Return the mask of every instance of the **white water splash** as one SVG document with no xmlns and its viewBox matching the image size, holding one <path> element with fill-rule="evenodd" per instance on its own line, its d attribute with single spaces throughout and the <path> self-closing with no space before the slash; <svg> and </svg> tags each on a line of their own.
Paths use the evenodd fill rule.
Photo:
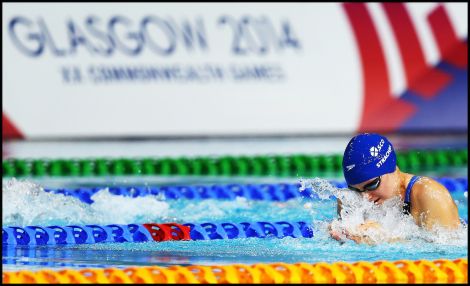
<svg viewBox="0 0 470 286">
<path fill-rule="evenodd" d="M 14 178 L 2 183 L 2 192 L 3 196 L 2 205 L 3 210 L 2 219 L 2 224 L 13 226 L 43 225 L 92 224 L 108 224 L 115 223 L 120 224 L 144 222 L 152 222 L 156 219 L 164 217 L 168 214 L 169 207 L 168 203 L 159 201 L 153 196 L 132 198 L 119 196 L 110 194 L 108 190 L 103 190 L 95 194 L 92 198 L 95 202 L 89 205 L 72 196 L 66 196 L 45 192 L 41 186 L 26 180 L 16 180 Z"/>
<path fill-rule="evenodd" d="M 302 192 L 306 190 L 306 189 L 311 187 L 321 200 L 326 200 L 330 199 L 330 196 L 337 196 L 335 197 L 341 196 L 341 194 L 337 188 L 333 187 L 329 181 L 324 179 L 318 178 L 314 178 L 312 179 L 301 179 L 300 182 L 301 187 L 300 185 L 299 191 Z"/>
<path fill-rule="evenodd" d="M 101 224 L 107 224 L 112 223 L 123 224 L 140 222 L 149 223 L 168 215 L 169 207 L 168 203 L 159 201 L 157 197 L 149 196 L 132 198 L 121 196 L 117 196 L 110 193 L 107 188 L 94 194 L 91 199 L 95 201 L 94 203 L 90 205 L 91 211 L 98 216 L 94 220 Z"/>
<path fill-rule="evenodd" d="M 39 222 L 50 221 L 54 224 L 58 218 L 64 221 L 74 222 L 84 220 L 87 212 L 87 206 L 81 203 L 76 199 L 71 197 L 59 196 L 46 192 L 38 185 L 25 180 L 16 180 L 14 178 L 6 182 L 2 182 L 2 206 L 3 210 L 2 215 L 2 225 L 9 225 L 22 226 L 31 225 L 35 225 Z"/>
<path fill-rule="evenodd" d="M 399 196 L 385 201 L 380 205 L 370 202 L 366 197 L 359 194 L 348 189 L 339 189 L 334 187 L 326 180 L 318 178 L 301 181 L 301 192 L 307 188 L 311 188 L 322 200 L 334 196 L 340 199 L 342 203 L 341 220 L 335 218 L 331 224 L 331 228 L 340 235 L 343 240 L 347 240 L 346 236 L 343 234 L 343 230 L 347 230 L 351 234 L 359 235 L 363 234 L 367 236 L 373 244 L 378 244 L 390 241 L 397 241 L 401 242 L 414 241 L 420 241 L 459 246 L 464 246 L 468 245 L 467 238 L 468 238 L 467 225 L 462 224 L 457 230 L 447 230 L 443 228 L 435 228 L 430 231 L 420 227 L 416 224 L 411 216 L 402 213 L 403 203 Z M 376 222 L 381 226 L 378 228 L 374 227 L 364 228 L 363 223 Z"/>
</svg>

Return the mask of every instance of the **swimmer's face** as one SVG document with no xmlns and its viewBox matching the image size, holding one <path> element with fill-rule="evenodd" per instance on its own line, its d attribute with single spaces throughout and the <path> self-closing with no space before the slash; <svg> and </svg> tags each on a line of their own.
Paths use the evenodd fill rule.
<svg viewBox="0 0 470 286">
<path fill-rule="evenodd" d="M 377 204 L 382 204 L 386 200 L 392 198 L 397 193 L 398 183 L 397 185 L 398 179 L 396 176 L 396 172 L 386 174 L 379 177 L 373 178 L 359 184 L 353 185 L 351 187 L 361 190 L 366 190 L 360 193 L 368 199 L 368 200 Z M 376 190 L 370 190 L 371 188 L 377 186 Z"/>
</svg>

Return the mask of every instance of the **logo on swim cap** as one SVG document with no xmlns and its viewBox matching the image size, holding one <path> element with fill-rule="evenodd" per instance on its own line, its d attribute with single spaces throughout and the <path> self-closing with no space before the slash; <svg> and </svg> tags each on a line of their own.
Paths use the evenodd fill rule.
<svg viewBox="0 0 470 286">
<path fill-rule="evenodd" d="M 396 156 L 392 144 L 384 137 L 380 135 L 371 133 L 363 133 L 352 138 L 346 147 L 343 158 L 343 171 L 346 182 L 350 185 L 358 184 L 381 175 L 394 172 L 396 168 Z"/>
<path fill-rule="evenodd" d="M 375 147 L 371 147 L 370 152 L 371 155 L 375 157 L 378 155 L 379 150 Z"/>
<path fill-rule="evenodd" d="M 354 165 L 356 164 L 354 164 L 346 166 L 347 171 L 349 171 L 356 166 Z"/>
</svg>

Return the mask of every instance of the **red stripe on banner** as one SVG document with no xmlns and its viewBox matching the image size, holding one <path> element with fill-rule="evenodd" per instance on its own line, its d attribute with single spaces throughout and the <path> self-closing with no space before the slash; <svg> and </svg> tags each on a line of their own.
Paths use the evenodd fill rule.
<svg viewBox="0 0 470 286">
<path fill-rule="evenodd" d="M 361 126 L 367 121 L 368 117 L 377 109 L 385 105 L 390 100 L 390 87 L 386 65 L 384 56 L 377 32 L 374 27 L 373 23 L 365 4 L 359 3 L 344 3 L 343 5 L 353 28 L 359 50 L 362 63 L 363 78 L 365 90 L 365 96 L 363 110 L 363 116 L 361 122 Z"/>
<path fill-rule="evenodd" d="M 2 111 L 2 139 L 8 138 L 9 139 L 17 138 L 18 139 L 22 139 L 24 138 L 22 134 L 16 126 L 10 121 L 6 115 Z"/>
<path fill-rule="evenodd" d="M 400 51 L 402 64 L 405 69 L 407 83 L 410 84 L 424 72 L 427 68 L 426 60 L 419 41 L 410 16 L 407 11 L 403 3 L 382 3 L 382 6 L 392 27 L 395 38 L 398 43 L 399 51 Z"/>
<path fill-rule="evenodd" d="M 411 18 L 403 3 L 382 3 L 382 6 L 392 27 L 395 38 L 397 40 L 401 56 L 401 60 L 405 70 L 407 85 L 410 90 L 425 98 L 430 98 L 438 94 L 439 91 L 449 83 L 450 77 L 444 73 L 427 65 L 424 54 Z"/>
<path fill-rule="evenodd" d="M 467 43 L 459 41 L 455 31 L 451 23 L 448 15 L 443 5 L 440 5 L 428 15 L 427 20 L 431 27 L 434 38 L 437 43 L 441 58 L 449 63 L 461 68 L 464 68 L 468 66 L 468 47 Z"/>
<path fill-rule="evenodd" d="M 392 97 L 390 91 L 390 86 L 384 53 L 376 30 L 371 17 L 364 3 L 342 3 L 354 32 L 361 59 L 364 87 L 364 96 L 362 116 L 359 131 L 392 131 L 398 128 L 415 110 L 414 106 L 408 103 L 397 100 Z"/>
</svg>

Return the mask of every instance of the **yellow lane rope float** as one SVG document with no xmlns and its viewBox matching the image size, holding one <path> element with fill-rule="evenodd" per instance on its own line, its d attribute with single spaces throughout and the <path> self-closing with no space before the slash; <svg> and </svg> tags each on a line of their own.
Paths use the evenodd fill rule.
<svg viewBox="0 0 470 286">
<path fill-rule="evenodd" d="M 88 269 L 76 270 L 68 269 L 57 271 L 44 269 L 36 272 L 25 270 L 14 272 L 3 272 L 2 279 L 4 284 L 23 283 L 82 283 L 86 284 L 95 283 L 208 283 L 214 284 L 229 283 L 326 283 L 330 284 L 345 283 L 468 283 L 468 262 L 466 258 L 453 260 L 441 259 L 432 261 L 426 260 L 420 260 L 412 261 L 408 260 L 367 262 L 361 261 L 352 263 L 342 262 L 328 263 L 322 262 L 313 264 L 303 263 L 288 264 L 282 263 L 245 265 L 241 264 L 209 266 L 179 266 L 161 267 L 157 266 L 143 267 L 130 267 L 123 269 L 112 268 L 102 269 Z"/>
</svg>

